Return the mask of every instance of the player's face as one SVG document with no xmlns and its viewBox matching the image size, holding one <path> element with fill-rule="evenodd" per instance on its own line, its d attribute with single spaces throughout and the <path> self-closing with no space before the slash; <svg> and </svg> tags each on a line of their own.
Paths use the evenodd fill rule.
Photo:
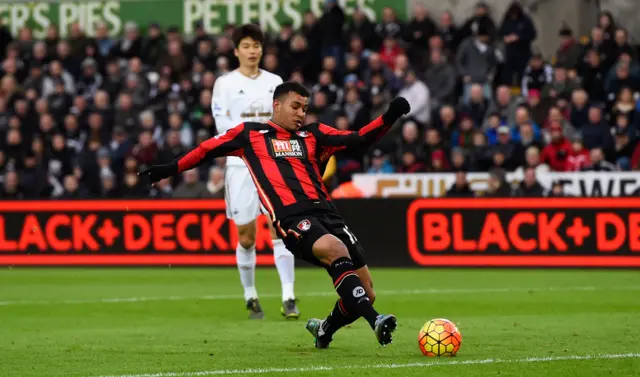
<svg viewBox="0 0 640 377">
<path fill-rule="evenodd" d="M 239 45 L 235 48 L 234 53 L 238 58 L 240 66 L 245 67 L 254 67 L 258 65 L 262 56 L 262 45 L 257 41 L 250 37 L 245 37 L 240 41 Z"/>
<path fill-rule="evenodd" d="M 308 107 L 308 98 L 296 93 L 292 92 L 282 101 L 276 100 L 274 110 L 278 123 L 284 128 L 289 131 L 295 131 L 304 125 L 304 121 Z"/>
</svg>

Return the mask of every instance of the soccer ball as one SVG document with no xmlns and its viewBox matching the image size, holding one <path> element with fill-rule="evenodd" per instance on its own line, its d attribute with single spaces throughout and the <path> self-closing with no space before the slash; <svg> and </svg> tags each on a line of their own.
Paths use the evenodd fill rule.
<svg viewBox="0 0 640 377">
<path fill-rule="evenodd" d="M 457 327 L 454 323 L 446 319 L 433 319 L 429 321 L 420 329 L 418 339 L 418 345 L 422 353 L 426 356 L 432 357 L 439 356 L 455 356 L 459 349 L 462 341 L 462 336 Z"/>
</svg>

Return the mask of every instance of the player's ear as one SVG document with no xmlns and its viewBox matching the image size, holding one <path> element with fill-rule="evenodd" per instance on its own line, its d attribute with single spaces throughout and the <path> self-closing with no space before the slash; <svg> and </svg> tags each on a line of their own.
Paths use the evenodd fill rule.
<svg viewBox="0 0 640 377">
<path fill-rule="evenodd" d="M 238 54 L 238 49 L 236 48 L 234 48 L 234 56 L 238 57 L 239 53 Z"/>
</svg>

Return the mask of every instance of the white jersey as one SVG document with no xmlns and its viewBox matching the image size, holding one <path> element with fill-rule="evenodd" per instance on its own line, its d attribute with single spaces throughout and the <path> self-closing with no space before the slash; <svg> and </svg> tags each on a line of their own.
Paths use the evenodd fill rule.
<svg viewBox="0 0 640 377">
<path fill-rule="evenodd" d="M 279 76 L 261 69 L 259 75 L 252 79 L 235 70 L 220 77 L 216 80 L 213 90 L 212 101 L 212 113 L 214 117 L 218 133 L 222 133 L 244 122 L 265 122 L 270 119 L 272 114 L 273 94 L 276 87 L 284 81 Z M 227 165 L 245 166 L 243 162 L 239 157 L 227 157 Z"/>
</svg>

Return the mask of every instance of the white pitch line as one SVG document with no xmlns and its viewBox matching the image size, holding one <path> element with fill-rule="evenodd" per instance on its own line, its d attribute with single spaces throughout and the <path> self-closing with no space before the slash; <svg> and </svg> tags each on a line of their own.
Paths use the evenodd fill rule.
<svg viewBox="0 0 640 377">
<path fill-rule="evenodd" d="M 425 289 L 391 290 L 376 290 L 377 295 L 410 295 L 447 294 L 471 294 L 494 293 L 505 293 L 524 292 L 528 293 L 541 292 L 569 292 L 592 291 L 636 291 L 640 290 L 640 286 L 622 286 L 606 287 L 584 286 L 565 286 L 563 287 L 510 288 L 489 288 L 449 289 L 445 288 Z M 88 299 L 50 300 L 28 300 L 0 301 L 0 306 L 33 305 L 85 304 L 114 303 L 137 303 L 142 302 L 165 301 L 208 300 L 221 300 L 242 299 L 244 296 L 237 294 L 224 294 L 220 295 L 191 296 L 133 297 L 110 298 Z M 336 296 L 336 291 L 321 291 L 319 292 L 308 292 L 297 295 L 299 297 L 317 297 Z M 281 297 L 281 293 L 267 293 L 259 295 L 262 298 L 277 298 Z"/>
<path fill-rule="evenodd" d="M 389 369 L 412 368 L 439 367 L 462 365 L 501 364 L 532 363 L 560 361 L 598 360 L 611 359 L 640 358 L 640 353 L 628 353 L 624 354 L 610 354 L 588 355 L 531 357 L 516 359 L 488 359 L 466 360 L 454 360 L 450 361 L 436 360 L 428 362 L 421 362 L 384 364 L 347 365 L 329 366 L 316 366 L 296 368 L 261 368 L 239 369 L 227 369 L 191 372 L 164 372 L 148 374 L 136 374 L 120 375 L 98 376 L 101 377 L 189 377 L 223 375 L 250 374 L 289 373 L 303 373 L 321 371 L 335 371 L 369 369 Z"/>
</svg>

